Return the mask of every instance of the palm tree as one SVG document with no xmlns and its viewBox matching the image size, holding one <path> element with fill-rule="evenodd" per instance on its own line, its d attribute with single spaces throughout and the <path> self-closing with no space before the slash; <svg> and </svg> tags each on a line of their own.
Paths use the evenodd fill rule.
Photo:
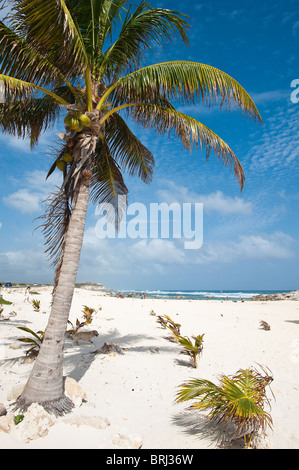
<svg viewBox="0 0 299 470">
<path fill-rule="evenodd" d="M 62 140 L 48 175 L 58 167 L 63 172 L 63 182 L 59 191 L 48 200 L 42 226 L 46 237 L 46 252 L 52 257 L 56 270 L 52 307 L 43 343 L 31 374 L 18 403 L 24 410 L 31 402 L 38 402 L 51 412 L 60 413 L 68 412 L 72 405 L 63 395 L 63 377 L 62 370 L 64 337 L 72 299 L 82 244 L 87 207 L 90 196 L 95 203 L 106 202 L 116 205 L 118 196 L 128 194 L 121 171 L 138 176 L 146 183 L 151 181 L 154 165 L 153 155 L 130 130 L 125 118 L 163 134 L 174 134 L 188 150 L 199 145 L 205 147 L 207 156 L 213 151 L 227 165 L 232 166 L 242 189 L 244 182 L 243 169 L 235 154 L 223 140 L 200 122 L 176 110 L 172 102 L 193 103 L 198 100 L 208 104 L 235 105 L 252 118 L 261 122 L 261 118 L 251 98 L 235 80 L 220 70 L 204 64 L 185 61 L 174 61 L 145 66 L 142 62 L 145 50 L 171 41 L 178 36 L 188 45 L 186 16 L 174 11 L 158 8 L 153 9 L 143 0 L 138 6 L 125 8 L 126 0 L 11 0 L 10 12 L 0 26 L 0 81 L 4 89 L 4 101 L 1 105 L 0 122 L 3 131 L 21 137 L 29 136 L 32 147 L 37 144 L 40 134 L 54 125 L 59 116 L 65 117 L 65 132 L 59 134 Z"/>
</svg>

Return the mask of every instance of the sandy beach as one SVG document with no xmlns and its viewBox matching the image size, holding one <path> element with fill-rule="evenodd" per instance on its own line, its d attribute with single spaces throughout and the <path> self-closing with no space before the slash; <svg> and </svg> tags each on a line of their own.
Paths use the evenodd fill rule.
<svg viewBox="0 0 299 470">
<path fill-rule="evenodd" d="M 44 437 L 24 442 L 17 425 L 9 432 L 0 432 L 0 448 L 52 448 L 75 448 L 116 449 L 131 445 L 147 449 L 213 449 L 218 447 L 215 431 L 208 426 L 204 415 L 187 409 L 191 403 L 175 404 L 175 396 L 180 385 L 188 379 L 199 377 L 217 382 L 220 374 L 234 374 L 238 369 L 261 365 L 270 369 L 273 379 L 271 386 L 275 399 L 269 393 L 273 430 L 268 429 L 266 437 L 260 444 L 262 448 L 277 449 L 293 449 L 299 447 L 299 302 L 294 300 L 262 301 L 171 300 L 153 299 L 117 298 L 95 291 L 76 287 L 73 300 L 70 319 L 73 323 L 82 317 L 82 310 L 84 305 L 97 309 L 92 322 L 85 330 L 97 330 L 99 334 L 88 344 L 80 342 L 76 346 L 71 338 L 66 339 L 65 348 L 64 375 L 75 379 L 86 393 L 86 399 L 69 415 L 56 419 Z M 30 297 L 40 300 L 40 312 L 35 312 L 31 303 L 24 303 L 24 288 L 3 289 L 3 298 L 13 304 L 3 306 L 4 310 L 0 322 L 0 402 L 10 411 L 10 401 L 6 398 L 11 388 L 26 381 L 33 364 L 24 362 L 27 345 L 17 342 L 17 338 L 27 336 L 16 327 L 25 326 L 35 331 L 44 329 L 47 323 L 51 299 L 51 287 L 36 287 L 37 294 Z M 161 328 L 153 311 L 158 315 L 167 315 L 181 325 L 181 334 L 185 336 L 204 334 L 203 351 L 196 369 L 192 367 L 188 357 L 181 354 L 182 346 L 170 340 L 171 332 Z M 91 354 L 102 347 L 104 343 L 115 344 L 121 348 L 123 353 Z M 106 424 L 102 429 L 94 424 L 95 417 L 104 419 Z M 270 325 L 270 331 L 260 329 L 262 319 Z"/>
</svg>

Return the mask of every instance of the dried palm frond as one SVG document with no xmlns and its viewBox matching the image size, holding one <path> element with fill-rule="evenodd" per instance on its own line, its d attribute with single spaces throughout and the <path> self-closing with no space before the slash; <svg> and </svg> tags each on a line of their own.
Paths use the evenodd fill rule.
<svg viewBox="0 0 299 470">
<path fill-rule="evenodd" d="M 71 210 L 70 193 L 67 191 L 59 191 L 61 190 L 55 192 L 44 201 L 45 205 L 45 213 L 37 219 L 45 220 L 38 228 L 41 228 L 46 240 L 45 243 L 45 252 L 52 261 L 52 266 L 58 266 L 61 262 L 64 249 L 65 237 L 70 220 L 71 214 Z"/>
<path fill-rule="evenodd" d="M 260 320 L 260 327 L 265 330 L 269 330 L 271 329 L 270 326 L 267 322 L 262 320 L 261 322 Z"/>
<path fill-rule="evenodd" d="M 167 323 L 167 321 L 163 316 L 159 315 L 157 317 L 157 321 L 161 326 L 162 328 L 166 329 Z"/>
</svg>

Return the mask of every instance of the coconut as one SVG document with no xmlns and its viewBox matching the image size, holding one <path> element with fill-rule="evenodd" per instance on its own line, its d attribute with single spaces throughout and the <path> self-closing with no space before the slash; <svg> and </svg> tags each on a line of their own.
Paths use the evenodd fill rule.
<svg viewBox="0 0 299 470">
<path fill-rule="evenodd" d="M 65 153 L 63 156 L 63 161 L 68 163 L 73 161 L 73 157 L 72 156 L 70 153 Z"/>
<path fill-rule="evenodd" d="M 67 115 L 64 120 L 65 125 L 66 125 L 72 129 L 73 130 L 77 129 L 80 124 L 79 120 L 75 117 L 71 115 Z"/>
<path fill-rule="evenodd" d="M 66 167 L 66 162 L 61 160 L 60 160 L 59 161 L 58 160 L 56 164 L 57 168 L 61 171 L 64 171 Z"/>
<path fill-rule="evenodd" d="M 89 117 L 85 114 L 81 114 L 79 117 L 80 125 L 84 127 L 89 127 L 91 123 L 91 121 Z"/>
</svg>

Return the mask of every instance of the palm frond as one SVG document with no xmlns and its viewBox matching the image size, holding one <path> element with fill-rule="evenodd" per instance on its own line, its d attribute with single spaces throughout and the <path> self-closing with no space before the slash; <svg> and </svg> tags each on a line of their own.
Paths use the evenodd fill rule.
<svg viewBox="0 0 299 470">
<path fill-rule="evenodd" d="M 152 179 L 153 171 L 155 164 L 153 155 L 132 132 L 122 117 L 116 112 L 109 121 L 109 123 L 105 129 L 105 136 L 114 159 L 120 166 L 122 170 L 127 171 L 129 175 L 138 175 L 145 183 L 149 183 Z"/>
<path fill-rule="evenodd" d="M 242 112 L 251 118 L 257 120 L 261 123 L 262 119 L 252 99 L 240 84 L 234 79 L 224 72 L 214 67 L 204 64 L 187 61 L 173 61 L 153 65 L 142 68 L 126 76 L 121 78 L 111 87 L 111 92 L 115 87 L 114 96 L 114 105 L 118 105 L 127 101 L 128 95 L 131 102 L 151 102 L 161 95 L 169 100 L 173 100 L 184 103 L 194 103 L 198 101 L 208 105 L 219 104 L 221 106 L 240 108 Z"/>
<path fill-rule="evenodd" d="M 35 83 L 41 86 L 45 86 L 50 85 L 56 87 L 66 83 L 72 90 L 73 88 L 64 75 L 45 57 L 35 49 L 33 48 L 23 39 L 2 22 L 0 20 L 0 72 L 5 75 L 12 76 L 25 81 Z"/>
<path fill-rule="evenodd" d="M 203 398 L 204 399 L 210 396 L 215 396 L 219 391 L 219 387 L 212 382 L 208 380 L 194 378 L 187 381 L 181 385 L 179 390 L 176 396 L 176 402 L 182 402 L 187 401 L 199 398 Z M 195 406 L 197 407 L 198 403 L 197 401 Z M 204 404 L 202 407 L 204 408 Z"/>
<path fill-rule="evenodd" d="M 226 428 L 233 425 L 235 429 L 231 439 L 236 439 L 240 437 L 244 437 L 246 443 L 250 444 L 253 435 L 261 429 L 264 431 L 267 425 L 272 428 L 272 417 L 264 408 L 269 401 L 266 395 L 266 386 L 270 384 L 273 378 L 267 374 L 263 375 L 253 367 L 248 369 L 241 369 L 233 376 L 221 375 L 219 387 L 210 381 L 202 379 L 192 379 L 182 384 L 176 396 L 176 401 L 181 402 L 191 400 L 196 400 L 191 407 L 201 410 L 209 410 L 208 417 L 218 426 L 223 426 Z"/>
<path fill-rule="evenodd" d="M 4 85 L 4 101 L 7 103 L 12 103 L 18 100 L 23 100 L 35 94 L 39 91 L 47 95 L 52 97 L 56 102 L 62 105 L 68 105 L 69 103 L 62 98 L 60 96 L 49 90 L 32 83 L 9 76 L 0 73 L 0 83 L 2 82 Z"/>
<path fill-rule="evenodd" d="M 41 133 L 53 126 L 60 113 L 60 106 L 50 97 L 46 95 L 44 98 L 32 98 L 18 101 L 12 105 L 0 104 L 0 125 L 3 131 L 21 138 L 30 137 L 31 147 L 33 147 L 36 143 Z"/>
<path fill-rule="evenodd" d="M 124 17 L 122 28 L 117 39 L 100 59 L 102 68 L 115 68 L 117 73 L 128 68 L 135 68 L 139 66 L 144 50 L 151 47 L 152 44 L 159 45 L 171 42 L 177 34 L 181 37 L 186 44 L 188 44 L 188 39 L 185 31 L 189 28 L 189 24 L 183 19 L 184 15 L 174 11 L 158 8 L 150 8 L 146 1 L 142 1 L 132 14 L 130 7 L 127 13 L 125 19 Z"/>
<path fill-rule="evenodd" d="M 185 147 L 190 151 L 193 144 L 196 149 L 200 143 L 202 151 L 205 147 L 206 153 L 206 158 L 209 158 L 211 151 L 214 151 L 218 159 L 222 161 L 226 167 L 228 165 L 234 167 L 234 173 L 239 182 L 241 189 L 243 188 L 245 179 L 243 169 L 239 161 L 234 153 L 226 143 L 216 134 L 197 120 L 177 111 L 173 108 L 170 109 L 165 107 L 148 104 L 139 104 L 131 109 L 130 114 L 137 123 L 141 124 L 146 128 L 154 129 L 160 134 L 170 133 L 174 132 L 176 137 L 180 139 Z"/>
<path fill-rule="evenodd" d="M 17 34 L 26 39 L 28 43 L 54 63 L 58 69 L 68 77 L 72 76 L 75 72 L 78 73 L 82 72 L 88 65 L 88 58 L 80 30 L 73 17 L 66 1 L 62 0 L 49 0 L 45 1 L 37 0 L 13 0 L 11 11 L 9 18 Z"/>
<path fill-rule="evenodd" d="M 59 266 L 62 260 L 64 250 L 65 238 L 70 220 L 72 210 L 71 207 L 71 196 L 72 192 L 70 188 L 66 187 L 63 191 L 59 190 L 50 195 L 45 202 L 45 211 L 43 215 L 39 217 L 43 222 L 39 227 L 43 232 L 45 239 L 45 252 L 52 261 L 52 266 Z"/>
<path fill-rule="evenodd" d="M 91 199 L 94 203 L 101 204 L 107 204 L 107 210 L 111 205 L 115 211 L 112 215 L 117 228 L 118 227 L 122 217 L 122 213 L 125 208 L 122 203 L 124 201 L 118 196 L 127 196 L 128 190 L 123 179 L 121 172 L 117 164 L 111 155 L 109 147 L 104 138 L 101 138 L 97 144 L 94 159 L 93 175 L 91 181 Z M 112 214 L 108 213 L 108 217 Z"/>
</svg>

